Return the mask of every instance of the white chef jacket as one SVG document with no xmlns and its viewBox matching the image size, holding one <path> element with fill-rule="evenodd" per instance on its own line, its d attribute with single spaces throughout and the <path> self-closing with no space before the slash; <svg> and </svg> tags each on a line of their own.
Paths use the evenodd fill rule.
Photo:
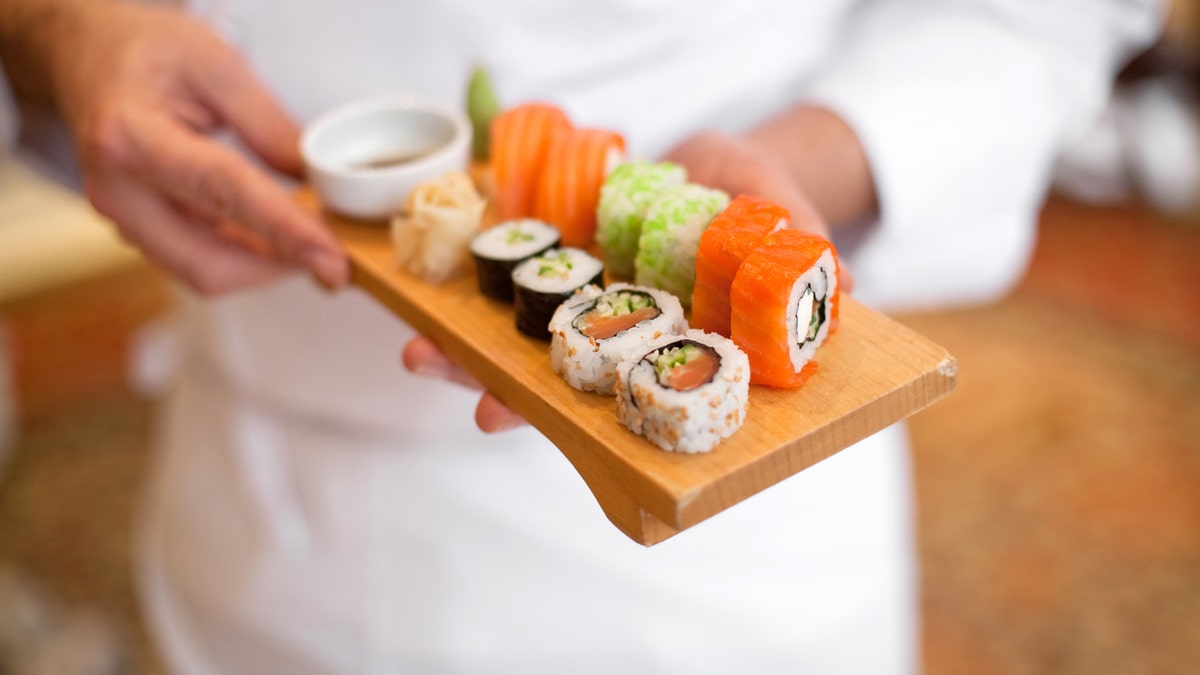
<svg viewBox="0 0 1200 675">
<path fill-rule="evenodd" d="M 652 548 L 640 547 L 611 526 L 565 458 L 532 429 L 485 437 L 470 422 L 476 395 L 404 373 L 397 355 L 412 331 L 354 289 L 330 295 L 300 278 L 210 303 L 183 297 L 181 374 L 170 394 L 157 438 L 161 447 L 140 530 L 138 573 L 148 618 L 167 660 L 178 673 L 904 673 L 916 670 L 916 590 L 908 464 L 901 428 L 889 429 Z M 1131 46 L 1147 41 L 1158 25 L 1158 7 L 1132 2 L 1038 2 L 614 0 L 331 2 L 194 2 L 194 8 L 232 41 L 299 120 L 361 97 L 407 92 L 459 102 L 472 64 L 487 64 L 506 105 L 538 98 L 562 104 L 576 122 L 625 132 L 633 155 L 652 158 L 700 127 L 739 130 L 790 103 L 806 99 L 839 112 L 857 131 L 870 157 L 883 211 L 880 220 L 837 241 L 863 300 L 882 308 L 977 301 L 1002 293 L 1018 277 L 1031 248 L 1034 220 L 1054 155 L 1104 102 L 1108 78 Z"/>
</svg>

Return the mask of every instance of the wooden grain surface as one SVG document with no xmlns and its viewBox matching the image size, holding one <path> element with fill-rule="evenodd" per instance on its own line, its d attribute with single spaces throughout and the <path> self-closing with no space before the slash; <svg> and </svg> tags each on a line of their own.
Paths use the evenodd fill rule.
<svg viewBox="0 0 1200 675">
<path fill-rule="evenodd" d="M 752 385 L 744 427 L 709 453 L 683 454 L 663 451 L 623 427 L 616 419 L 613 398 L 574 390 L 550 370 L 548 344 L 522 335 L 515 328 L 512 306 L 482 296 L 473 274 L 436 287 L 396 269 L 387 228 L 379 224 L 357 223 L 324 213 L 352 260 L 352 280 L 417 330 L 426 335 L 498 397 L 549 438 L 569 460 L 592 491 L 608 518 L 629 537 L 648 546 L 657 543 L 811 466 L 863 438 L 926 407 L 955 388 L 956 361 L 944 348 L 843 295 L 839 329 L 818 351 L 819 372 L 801 389 L 781 391 Z M 312 193 L 301 192 L 297 198 L 309 209 L 321 210 Z"/>
</svg>

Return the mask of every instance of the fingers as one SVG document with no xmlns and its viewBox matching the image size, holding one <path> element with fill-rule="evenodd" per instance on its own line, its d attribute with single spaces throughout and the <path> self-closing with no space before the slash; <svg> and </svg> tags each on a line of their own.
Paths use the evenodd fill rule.
<svg viewBox="0 0 1200 675">
<path fill-rule="evenodd" d="M 831 234 L 829 226 L 813 203 L 788 173 L 761 150 L 742 138 L 707 130 L 687 139 L 667 153 L 664 158 L 687 167 L 690 178 L 700 183 L 725 190 L 732 195 L 751 194 L 771 199 L 790 212 L 790 227 L 829 238 Z M 852 276 L 844 265 L 839 270 L 839 285 L 844 292 L 852 292 L 854 284 Z"/>
<path fill-rule="evenodd" d="M 485 392 L 478 403 L 475 414 L 475 420 L 478 427 L 486 433 L 497 433 L 525 426 L 527 422 L 503 404 L 489 392 Z"/>
<path fill-rule="evenodd" d="M 144 183 L 161 191 L 190 211 L 212 222 L 234 221 L 257 233 L 283 261 L 308 268 L 321 280 L 336 287 L 347 282 L 349 275 L 348 263 L 336 239 L 322 223 L 303 209 L 272 179 L 229 148 L 188 130 L 171 118 L 147 114 L 138 120 L 140 129 L 130 135 L 130 166 Z"/>
<path fill-rule="evenodd" d="M 411 372 L 418 375 L 447 380 L 475 390 L 483 390 L 482 385 L 467 373 L 448 359 L 436 345 L 426 337 L 418 336 L 410 341 L 404 348 L 402 355 L 403 364 Z"/>
<path fill-rule="evenodd" d="M 208 296 L 218 295 L 236 289 L 256 286 L 275 279 L 286 271 L 285 267 L 219 234 L 216 228 L 196 220 L 173 208 L 150 190 L 124 176 L 109 173 L 99 178 L 89 178 L 87 191 L 97 210 L 115 222 L 121 235 L 132 244 L 139 248 L 148 259 L 166 270 L 198 293 Z"/>
<path fill-rule="evenodd" d="M 402 353 L 402 360 L 406 368 L 415 374 L 446 380 L 477 390 L 483 390 L 479 382 L 449 360 L 431 340 L 419 335 L 406 345 Z M 475 411 L 475 420 L 478 427 L 488 433 L 495 433 L 516 428 L 527 424 L 522 418 L 508 408 L 489 392 L 484 392 Z"/>
<path fill-rule="evenodd" d="M 771 199 L 790 211 L 792 227 L 828 237 L 829 229 L 825 221 L 785 170 L 765 153 L 740 137 L 713 131 L 705 131 L 687 139 L 670 151 L 665 158 L 685 166 L 690 178 L 699 183 L 726 191 L 732 196 L 751 194 Z"/>
<path fill-rule="evenodd" d="M 276 170 L 296 178 L 303 177 L 304 167 L 299 147 L 300 128 L 243 60 L 239 54 L 214 38 L 210 48 L 198 51 L 197 59 L 186 72 L 187 82 L 201 101 L 210 106 L 220 120 L 233 129 L 247 146 Z"/>
</svg>

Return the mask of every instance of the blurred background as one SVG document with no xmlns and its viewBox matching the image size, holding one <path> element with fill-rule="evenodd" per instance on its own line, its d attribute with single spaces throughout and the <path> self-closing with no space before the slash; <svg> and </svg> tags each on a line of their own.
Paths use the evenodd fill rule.
<svg viewBox="0 0 1200 675">
<path fill-rule="evenodd" d="M 1038 248 L 1023 282 L 1006 300 L 990 306 L 896 317 L 954 352 L 960 364 L 958 391 L 913 419 L 926 674 L 1194 674 L 1200 665 L 1200 0 L 1176 1 L 1162 42 L 1125 70 L 1102 122 L 1064 156 L 1042 215 Z M 122 244 L 78 196 L 45 179 L 21 157 L 0 160 L 0 673 L 161 673 L 140 623 L 130 573 L 131 535 L 152 410 L 141 379 L 130 376 L 130 352 L 170 303 L 164 279 Z"/>
</svg>

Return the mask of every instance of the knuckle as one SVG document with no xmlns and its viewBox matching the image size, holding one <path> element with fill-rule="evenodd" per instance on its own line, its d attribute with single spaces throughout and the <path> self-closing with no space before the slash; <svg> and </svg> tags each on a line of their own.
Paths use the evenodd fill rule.
<svg viewBox="0 0 1200 675">
<path fill-rule="evenodd" d="M 118 201 L 111 196 L 111 192 L 103 187 L 99 182 L 90 176 L 86 176 L 84 186 L 84 194 L 95 210 L 107 218 L 114 221 L 118 229 L 122 229 L 121 223 L 117 221 L 117 211 Z"/>
<path fill-rule="evenodd" d="M 125 169 L 129 167 L 133 160 L 134 152 L 129 121 L 120 106 L 108 104 L 98 108 L 86 121 L 80 134 L 80 153 L 86 164 L 97 167 Z"/>
<path fill-rule="evenodd" d="M 204 211 L 220 219 L 225 219 L 233 217 L 238 207 L 238 191 L 235 183 L 229 174 L 216 170 L 204 170 L 197 173 L 194 179 L 192 192 L 198 201 L 198 206 Z"/>
</svg>

